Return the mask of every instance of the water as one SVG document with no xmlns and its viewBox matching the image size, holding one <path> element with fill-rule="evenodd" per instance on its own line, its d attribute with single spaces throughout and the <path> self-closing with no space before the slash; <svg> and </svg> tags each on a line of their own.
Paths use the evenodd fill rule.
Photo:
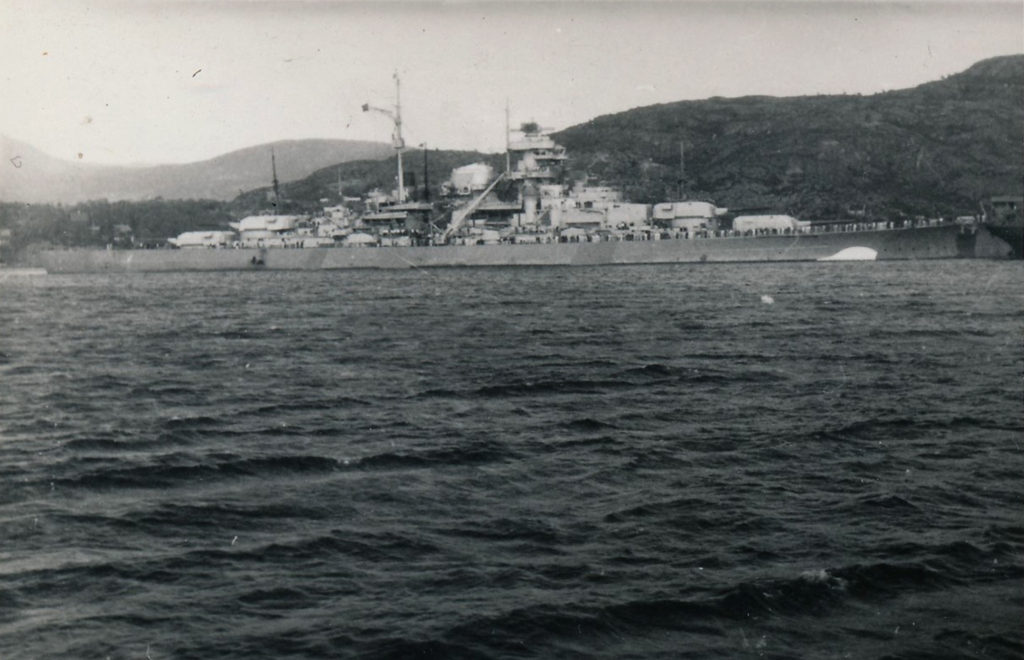
<svg viewBox="0 0 1024 660">
<path fill-rule="evenodd" d="M 944 261 L 923 263 L 811 264 L 291 273 L 209 273 L 13 278 L 0 283 L 0 658 L 600 657 L 611 658 L 794 658 L 1024 657 L 1024 484 L 1021 262 Z"/>
</svg>

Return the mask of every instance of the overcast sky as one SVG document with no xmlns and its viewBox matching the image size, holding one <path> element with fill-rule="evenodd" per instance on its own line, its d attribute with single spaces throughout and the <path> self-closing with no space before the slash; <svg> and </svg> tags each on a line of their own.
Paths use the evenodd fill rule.
<svg viewBox="0 0 1024 660">
<path fill-rule="evenodd" d="M 600 115 L 656 103 L 716 96 L 870 93 L 911 86 L 954 73 L 990 56 L 1024 52 L 1024 10 L 1021 2 L 753 2 L 362 3 L 319 0 L 183 2 L 179 0 L 116 1 L 0 0 L 0 132 L 58 157 L 98 163 L 157 163 L 202 160 L 239 148 L 281 139 L 332 138 L 389 141 L 391 128 L 386 116 L 360 112 L 363 102 L 385 107 L 394 103 L 393 71 L 401 76 L 405 141 L 438 147 L 495 151 L 503 149 L 506 97 L 515 123 L 532 119 L 557 130 Z"/>
</svg>

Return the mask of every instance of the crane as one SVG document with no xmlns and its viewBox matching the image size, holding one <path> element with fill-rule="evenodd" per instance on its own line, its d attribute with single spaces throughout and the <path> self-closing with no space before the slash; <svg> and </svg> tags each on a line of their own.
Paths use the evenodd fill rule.
<svg viewBox="0 0 1024 660">
<path fill-rule="evenodd" d="M 442 242 L 446 243 L 463 224 L 468 217 L 480 207 L 485 200 L 487 196 L 496 186 L 501 181 L 508 175 L 504 172 L 499 174 L 491 184 L 482 192 L 468 203 L 461 207 L 454 209 L 448 226 L 442 234 Z"/>
<path fill-rule="evenodd" d="M 402 160 L 402 152 L 405 146 L 401 131 L 400 81 L 396 70 L 393 76 L 396 87 L 396 101 L 394 109 L 383 108 L 364 103 L 362 107 L 363 112 L 373 111 L 383 114 L 392 119 L 394 126 L 392 137 L 392 142 L 397 154 L 398 183 L 398 203 L 405 202 L 404 179 Z"/>
</svg>

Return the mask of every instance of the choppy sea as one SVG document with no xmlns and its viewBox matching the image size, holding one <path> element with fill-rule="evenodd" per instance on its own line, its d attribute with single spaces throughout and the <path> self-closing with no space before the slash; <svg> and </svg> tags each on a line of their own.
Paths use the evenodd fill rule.
<svg viewBox="0 0 1024 660">
<path fill-rule="evenodd" d="M 1022 658 L 1024 654 L 1024 267 L 1021 262 L 951 261 L 928 262 L 365 271 L 204 273 L 18 277 L 0 280 L 0 658 Z"/>
</svg>

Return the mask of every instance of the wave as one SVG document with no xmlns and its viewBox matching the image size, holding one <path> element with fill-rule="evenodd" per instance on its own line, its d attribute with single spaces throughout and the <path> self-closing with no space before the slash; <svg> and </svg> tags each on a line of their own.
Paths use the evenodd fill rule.
<svg viewBox="0 0 1024 660">
<path fill-rule="evenodd" d="M 1013 544 L 1001 541 L 994 541 L 989 547 L 963 540 L 931 545 L 912 541 L 895 544 L 887 544 L 874 549 L 873 554 L 882 557 L 919 557 L 923 566 L 935 571 L 951 582 L 962 584 L 969 584 L 1015 578 L 1024 573 L 1024 567 L 1015 553 Z M 979 567 L 985 567 L 985 570 L 979 572 Z"/>
<path fill-rule="evenodd" d="M 202 396 L 202 391 L 195 387 L 183 384 L 146 384 L 133 387 L 129 392 L 129 397 L 141 397 L 150 396 L 160 398 L 164 397 L 183 396 L 187 396 L 192 395 L 198 397 Z"/>
<path fill-rule="evenodd" d="M 304 590 L 286 587 L 276 587 L 267 589 L 258 589 L 237 595 L 237 601 L 244 605 L 267 605 L 275 607 L 287 608 L 306 602 L 309 595 Z"/>
<path fill-rule="evenodd" d="M 80 381 L 80 385 L 95 393 L 107 393 L 108 390 L 115 391 L 126 391 L 130 392 L 134 384 L 134 380 L 111 373 L 101 373 L 86 376 Z"/>
<path fill-rule="evenodd" d="M 999 335 L 996 331 L 988 329 L 975 327 L 965 327 L 959 324 L 954 328 L 907 328 L 903 327 L 889 328 L 878 328 L 868 331 L 867 337 L 873 339 L 884 339 L 899 338 L 899 340 L 936 338 L 941 339 L 960 339 L 966 336 L 983 338 L 998 337 Z"/>
<path fill-rule="evenodd" d="M 418 561 L 441 552 L 441 548 L 420 537 L 394 533 L 367 533 L 356 530 L 336 529 L 318 535 L 287 538 L 270 543 L 246 545 L 245 538 L 236 545 L 232 544 L 233 524 L 252 526 L 253 522 L 244 519 L 209 522 L 189 518 L 187 509 L 172 513 L 165 509 L 126 519 L 105 519 L 106 524 L 116 524 L 126 533 L 142 529 L 179 541 L 185 534 L 217 535 L 212 530 L 220 530 L 223 546 L 194 549 L 155 547 L 146 552 L 113 554 L 69 561 L 56 558 L 48 566 L 40 566 L 38 562 L 5 576 L 75 590 L 81 585 L 106 580 L 123 581 L 132 585 L 143 583 L 176 584 L 197 571 L 247 571 L 247 565 L 263 568 L 270 564 L 292 565 L 296 561 L 313 561 L 334 562 L 348 558 L 372 562 L 402 562 Z M 103 520 L 93 519 L 92 525 L 104 524 Z M 273 593 L 264 595 L 267 600 L 274 597 Z M 192 514 L 202 513 L 197 508 Z"/>
<path fill-rule="evenodd" d="M 714 369 L 706 366 L 696 367 L 691 366 L 683 367 L 670 366 L 659 363 L 653 363 L 620 371 L 609 378 L 586 378 L 514 379 L 508 382 L 463 389 L 443 388 L 431 388 L 407 397 L 412 399 L 423 398 L 463 398 L 509 398 L 528 397 L 555 394 L 594 394 L 618 390 L 641 389 L 657 384 L 677 385 L 711 383 L 776 383 L 788 380 L 787 376 L 768 370 L 753 368 L 740 368 Z"/>
<path fill-rule="evenodd" d="M 780 374 L 762 369 L 746 368 L 734 363 L 725 369 L 712 368 L 705 366 L 671 366 L 660 363 L 652 363 L 639 367 L 630 369 L 623 372 L 623 376 L 654 380 L 663 379 L 668 382 L 679 383 L 726 383 L 731 382 L 754 383 L 770 383 L 786 381 L 787 377 Z M 751 356 L 760 360 L 763 356 Z"/>
<path fill-rule="evenodd" d="M 261 336 L 261 334 L 257 332 L 251 332 L 247 329 L 237 329 L 231 330 L 216 331 L 205 333 L 206 338 L 214 339 L 243 340 Z"/>
<path fill-rule="evenodd" d="M 678 374 L 678 369 L 659 363 L 652 363 L 640 367 L 628 370 L 624 373 L 648 376 L 670 376 Z"/>
<path fill-rule="evenodd" d="M 874 603 L 903 594 L 942 588 L 951 582 L 936 571 L 920 564 L 877 563 L 839 568 L 810 570 L 794 577 L 741 583 L 698 597 L 639 599 L 597 606 L 579 603 L 562 606 L 542 605 L 515 609 L 489 616 L 482 616 L 448 630 L 442 637 L 459 645 L 498 651 L 509 651 L 517 648 L 551 648 L 569 640 L 585 640 L 598 649 L 611 640 L 646 637 L 658 630 L 683 632 L 716 638 L 727 638 L 737 625 L 750 626 L 756 622 L 780 618 L 820 618 L 862 602 Z"/>
<path fill-rule="evenodd" d="M 406 660 L 410 658 L 442 658 L 456 660 L 477 660 L 481 657 L 480 652 L 469 647 L 440 640 L 418 640 L 402 637 L 374 641 L 361 646 L 359 650 L 359 656 L 368 660 Z M 349 650 L 353 647 L 346 645 Z"/>
<path fill-rule="evenodd" d="M 1020 545 L 1024 545 L 1024 526 L 1014 525 L 991 525 L 983 532 L 986 539 L 1002 542 L 1012 543 Z"/>
<path fill-rule="evenodd" d="M 725 619 L 747 620 L 753 618 L 763 618 L 776 615 L 797 616 L 820 616 L 844 604 L 850 593 L 849 579 L 835 572 L 823 570 L 805 572 L 795 579 L 782 579 L 753 583 L 742 583 L 731 588 L 713 601 L 715 613 Z"/>
<path fill-rule="evenodd" d="M 568 429 L 588 432 L 597 431 L 603 431 L 609 429 L 616 429 L 619 427 L 612 423 L 599 420 L 588 417 L 573 419 L 561 423 L 560 426 Z"/>
<path fill-rule="evenodd" d="M 158 447 L 164 444 L 156 440 L 143 440 L 132 434 L 125 433 L 121 434 L 110 434 L 102 435 L 98 434 L 83 438 L 72 438 L 63 443 L 64 448 L 77 452 L 102 452 L 146 449 Z"/>
<path fill-rule="evenodd" d="M 935 634 L 934 641 L 945 649 L 952 651 L 951 646 L 958 650 L 975 649 L 975 657 L 984 658 L 1019 658 L 1024 656 L 1024 644 L 1022 644 L 1019 636 L 1011 637 L 1002 636 L 995 634 L 981 634 L 960 630 L 953 630 L 946 628 Z M 964 655 L 958 655 L 955 657 L 964 657 Z"/>
<path fill-rule="evenodd" d="M 339 396 L 328 399 L 306 400 L 299 400 L 281 403 L 267 404 L 257 407 L 253 412 L 260 415 L 274 413 L 303 412 L 314 412 L 354 406 L 369 406 L 373 405 L 370 401 L 350 396 Z"/>
<path fill-rule="evenodd" d="M 575 604 L 564 606 L 542 605 L 515 609 L 491 616 L 481 617 L 455 627 L 445 633 L 443 637 L 458 644 L 498 651 L 556 646 L 559 642 L 587 640 L 588 645 L 600 648 L 614 639 L 619 640 L 630 637 L 645 637 L 653 631 L 678 631 L 720 638 L 726 638 L 737 623 L 748 625 L 754 620 L 778 615 L 797 616 L 821 616 L 824 612 L 841 606 L 848 597 L 845 582 L 824 572 L 815 572 L 795 579 L 741 584 L 716 595 L 691 599 L 658 598 L 633 600 L 596 606 Z"/>
<path fill-rule="evenodd" d="M 531 381 L 483 387 L 473 392 L 475 396 L 500 397 L 530 396 L 541 394 L 587 394 L 622 389 L 645 388 L 658 383 L 678 385 L 688 384 L 741 383 L 774 383 L 787 380 L 786 376 L 760 369 L 745 369 L 733 368 L 720 370 L 703 367 L 670 367 L 659 364 L 651 364 L 621 372 L 617 377 L 609 379 L 576 379 Z"/>
<path fill-rule="evenodd" d="M 549 394 L 583 394 L 598 393 L 611 389 L 633 386 L 630 382 L 618 380 L 602 380 L 570 379 L 554 380 L 525 380 L 497 385 L 486 385 L 481 387 L 458 390 L 446 388 L 432 388 L 411 396 L 409 398 L 469 399 L 474 398 L 509 398 L 526 397 Z"/>
<path fill-rule="evenodd" d="M 858 508 L 865 507 L 871 509 L 882 509 L 892 511 L 898 511 L 902 513 L 919 513 L 923 509 L 906 498 L 896 495 L 871 494 L 856 498 L 853 502 L 845 505 L 850 508 Z"/>
<path fill-rule="evenodd" d="M 354 466 L 365 469 L 398 469 L 440 466 L 474 465 L 504 461 L 518 456 L 504 445 L 496 442 L 482 442 L 473 444 L 442 447 L 435 449 L 407 453 L 397 452 L 386 452 L 362 457 L 355 461 Z"/>
<path fill-rule="evenodd" d="M 505 516 L 476 521 L 467 521 L 436 529 L 437 533 L 447 536 L 476 539 L 488 541 L 502 541 L 515 542 L 521 546 L 525 544 L 541 544 L 547 549 L 556 548 L 563 539 L 558 530 L 542 519 L 527 517 L 509 518 Z"/>
<path fill-rule="evenodd" d="M 201 429 L 205 430 L 210 427 L 216 427 L 224 425 L 229 421 L 226 418 L 200 415 L 189 417 L 174 417 L 164 420 L 161 424 L 162 429 L 171 431 L 184 429 L 188 430 Z"/>
<path fill-rule="evenodd" d="M 977 429 L 1008 431 L 1024 431 L 1024 422 L 1006 424 L 994 420 L 965 415 L 954 415 L 947 417 L 924 418 L 920 417 L 896 417 L 859 420 L 821 431 L 813 431 L 810 435 L 812 439 L 825 439 L 829 440 L 854 438 L 874 440 L 880 438 L 890 440 L 916 438 L 934 431 L 951 431 Z"/>
<path fill-rule="evenodd" d="M 547 380 L 513 382 L 508 384 L 481 386 L 471 393 L 472 396 L 487 398 L 497 398 L 544 395 L 549 394 L 587 394 L 598 393 L 611 389 L 633 386 L 628 381 L 607 379 L 553 379 Z"/>
<path fill-rule="evenodd" d="M 252 562 L 260 566 L 275 562 L 289 564 L 294 561 L 335 561 L 345 557 L 374 562 L 405 562 L 417 560 L 441 552 L 441 548 L 419 536 L 390 533 L 374 533 L 353 529 L 333 529 L 327 533 L 309 537 L 302 537 L 244 548 L 233 548 L 229 550 L 201 550 L 190 553 L 182 561 L 189 564 L 225 561 L 234 562 Z"/>
<path fill-rule="evenodd" d="M 273 476 L 330 472 L 342 468 L 342 463 L 335 458 L 312 455 L 274 455 L 252 458 L 233 457 L 229 459 L 211 460 L 174 454 L 158 457 L 156 463 L 118 467 L 123 461 L 111 466 L 55 481 L 59 486 L 100 490 L 127 488 L 158 489 L 233 478 L 261 476 Z"/>
<path fill-rule="evenodd" d="M 875 564 L 859 564 L 830 571 L 830 574 L 846 582 L 848 594 L 862 600 L 873 601 L 894 596 L 907 591 L 918 592 L 938 589 L 953 585 L 956 580 L 925 563 L 916 562 L 904 563 L 883 562 Z"/>
<path fill-rule="evenodd" d="M 678 498 L 672 500 L 647 503 L 610 513 L 604 516 L 604 521 L 613 523 L 632 522 L 638 519 L 658 518 L 668 515 L 675 515 L 681 512 L 707 511 L 713 507 L 714 503 L 704 499 L 696 498 Z"/>
<path fill-rule="evenodd" d="M 194 533 L 198 529 L 206 533 L 210 530 L 238 530 L 267 525 L 275 521 L 303 520 L 307 522 L 328 519 L 339 510 L 348 510 L 345 506 L 326 507 L 314 502 L 303 502 L 290 499 L 277 504 L 250 505 L 235 503 L 171 504 L 165 503 L 152 508 L 129 513 L 113 518 L 93 520 L 79 516 L 69 516 L 64 520 L 69 524 L 86 523 L 94 525 L 105 524 L 142 530 L 161 536 Z"/>
</svg>

